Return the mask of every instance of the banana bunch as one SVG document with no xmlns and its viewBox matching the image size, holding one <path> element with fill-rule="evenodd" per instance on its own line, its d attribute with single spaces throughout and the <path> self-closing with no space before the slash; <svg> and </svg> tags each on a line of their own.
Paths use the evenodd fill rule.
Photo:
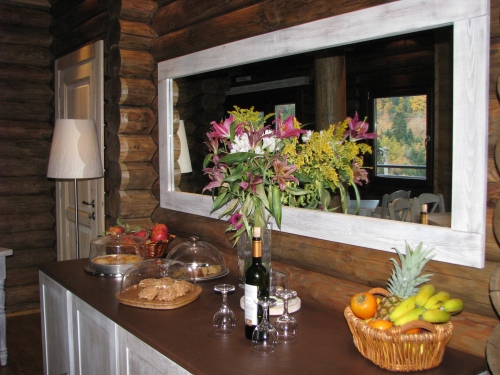
<svg viewBox="0 0 500 375">
<path fill-rule="evenodd" d="M 400 326 L 412 321 L 420 319 L 432 323 L 447 323 L 451 318 L 451 316 L 459 313 L 463 310 L 464 304 L 462 300 L 458 298 L 450 298 L 450 294 L 444 291 L 440 291 L 436 293 L 435 287 L 431 284 L 425 284 L 420 289 L 417 294 L 409 297 L 401 302 L 393 311 L 388 318 L 393 322 L 395 326 Z"/>
</svg>

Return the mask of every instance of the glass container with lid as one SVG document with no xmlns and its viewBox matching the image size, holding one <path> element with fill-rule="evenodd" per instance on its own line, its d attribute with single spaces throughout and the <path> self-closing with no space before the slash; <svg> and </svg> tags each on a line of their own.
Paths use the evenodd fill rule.
<svg viewBox="0 0 500 375">
<path fill-rule="evenodd" d="M 92 240 L 90 246 L 89 262 L 85 269 L 88 273 L 103 276 L 111 276 L 120 277 L 134 264 L 141 261 L 145 258 L 145 239 L 140 237 L 126 234 L 118 235 L 108 235 Z"/>
<path fill-rule="evenodd" d="M 194 271 L 196 279 L 197 281 L 213 279 L 224 276 L 229 272 L 226 266 L 224 258 L 218 249 L 214 246 L 204 241 L 200 241 L 198 237 L 189 237 L 189 240 L 180 244 L 173 248 L 171 252 L 167 255 L 167 259 L 174 259 L 183 262 Z"/>
</svg>

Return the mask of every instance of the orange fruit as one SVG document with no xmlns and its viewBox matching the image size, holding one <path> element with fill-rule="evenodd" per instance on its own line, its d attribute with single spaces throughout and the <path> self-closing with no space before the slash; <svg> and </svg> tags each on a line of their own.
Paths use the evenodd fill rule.
<svg viewBox="0 0 500 375">
<path fill-rule="evenodd" d="M 393 325 L 394 324 L 390 321 L 386 320 L 372 320 L 367 323 L 377 329 L 381 330 L 385 330 L 392 327 Z"/>
<path fill-rule="evenodd" d="M 373 294 L 366 292 L 358 293 L 351 298 L 350 305 L 352 311 L 354 315 L 361 319 L 366 319 L 371 318 L 375 315 L 377 308 L 377 304 L 376 299 Z"/>
</svg>

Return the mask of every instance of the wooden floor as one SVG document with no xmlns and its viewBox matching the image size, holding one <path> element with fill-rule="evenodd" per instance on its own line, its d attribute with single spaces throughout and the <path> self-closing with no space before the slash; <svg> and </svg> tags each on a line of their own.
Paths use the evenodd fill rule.
<svg viewBox="0 0 500 375">
<path fill-rule="evenodd" d="M 41 321 L 40 312 L 23 315 L 20 315 L 7 317 L 7 339 L 8 361 L 6 366 L 0 366 L 0 375 L 39 375 L 43 374 L 43 359 L 42 348 Z"/>
</svg>

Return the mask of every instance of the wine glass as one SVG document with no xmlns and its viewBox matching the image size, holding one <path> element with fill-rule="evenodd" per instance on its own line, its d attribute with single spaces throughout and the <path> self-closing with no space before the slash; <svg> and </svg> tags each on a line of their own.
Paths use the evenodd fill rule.
<svg viewBox="0 0 500 375">
<path fill-rule="evenodd" d="M 252 340 L 255 350 L 260 353 L 273 353 L 276 349 L 278 342 L 277 332 L 275 328 L 269 323 L 268 318 L 268 313 L 269 307 L 274 305 L 277 301 L 273 298 L 265 297 L 260 297 L 255 302 L 261 306 L 263 311 L 263 317 L 261 322 L 255 329 L 252 335 Z"/>
<path fill-rule="evenodd" d="M 286 289 L 282 290 L 276 290 L 276 296 L 282 299 L 284 304 L 283 307 L 283 313 L 277 320 L 274 326 L 277 332 L 279 342 L 292 342 L 296 340 L 297 336 L 298 328 L 298 324 L 296 320 L 288 314 L 288 301 L 293 298 L 297 297 L 297 292 L 291 290 Z"/>
<path fill-rule="evenodd" d="M 224 336 L 232 334 L 235 332 L 236 321 L 236 317 L 233 311 L 228 308 L 227 303 L 227 293 L 235 290 L 234 285 L 226 284 L 215 285 L 214 290 L 221 293 L 223 297 L 223 302 L 221 307 L 218 312 L 214 315 L 213 322 L 214 331 L 217 335 Z"/>
</svg>

